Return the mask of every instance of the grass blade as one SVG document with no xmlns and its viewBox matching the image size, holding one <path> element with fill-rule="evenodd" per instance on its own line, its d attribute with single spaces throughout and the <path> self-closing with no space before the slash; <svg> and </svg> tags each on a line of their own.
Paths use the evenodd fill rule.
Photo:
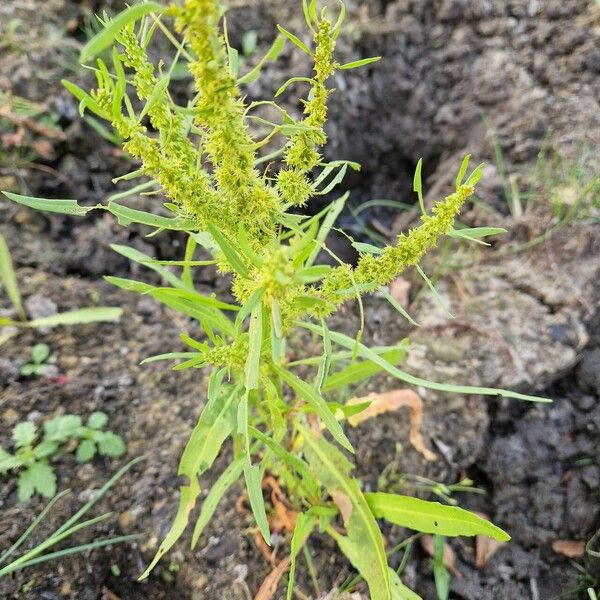
<svg viewBox="0 0 600 600">
<path fill-rule="evenodd" d="M 23 306 L 16 276 L 10 252 L 4 237 L 0 233 L 0 282 L 4 287 L 8 297 L 15 309 L 20 319 L 26 321 L 27 318 Z"/>
<path fill-rule="evenodd" d="M 123 310 L 117 307 L 92 307 L 60 313 L 46 317 L 35 319 L 27 323 L 27 326 L 31 328 L 50 327 L 68 325 L 77 325 L 98 322 L 115 321 L 121 317 Z"/>
</svg>

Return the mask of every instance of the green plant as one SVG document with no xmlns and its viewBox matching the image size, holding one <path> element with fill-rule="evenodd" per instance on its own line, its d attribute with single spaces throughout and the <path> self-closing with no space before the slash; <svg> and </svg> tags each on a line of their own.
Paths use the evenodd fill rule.
<svg viewBox="0 0 600 600">
<path fill-rule="evenodd" d="M 89 93 L 67 81 L 64 85 L 80 100 L 81 108 L 110 123 L 125 141 L 124 147 L 142 166 L 122 179 L 151 178 L 118 199 L 150 188 L 168 199 L 152 213 L 129 207 L 112 198 L 108 203 L 85 207 L 72 200 L 51 200 L 6 193 L 11 200 L 33 208 L 80 216 L 94 209 L 109 210 L 122 224 L 141 223 L 156 229 L 181 232 L 187 237 L 182 261 L 160 261 L 122 245 L 114 250 L 157 272 L 163 278 L 160 287 L 125 278 L 107 277 L 116 287 L 150 296 L 194 321 L 180 337 L 188 350 L 168 352 L 143 361 L 180 360 L 175 369 L 210 367 L 206 403 L 182 455 L 178 474 L 186 479 L 179 489 L 179 505 L 174 522 L 142 579 L 178 540 L 188 525 L 201 491 L 199 477 L 211 467 L 229 438 L 234 457 L 204 499 L 191 539 L 194 547 L 224 494 L 243 477 L 257 527 L 268 544 L 271 538 L 261 483 L 265 472 L 277 476 L 298 516 L 291 540 L 290 571 L 287 598 L 292 596 L 297 555 L 314 529 L 331 536 L 367 583 L 373 600 L 417 597 L 388 565 L 378 518 L 417 530 L 448 536 L 485 534 L 507 541 L 508 533 L 460 508 L 392 494 L 364 492 L 353 475 L 352 448 L 341 422 L 369 406 L 328 401 L 337 388 L 362 381 L 382 371 L 404 382 L 446 392 L 510 397 L 530 401 L 546 400 L 510 391 L 432 382 L 412 375 L 395 366 L 406 351 L 362 344 L 362 295 L 384 288 L 403 271 L 417 263 L 445 235 L 474 236 L 453 229 L 454 220 L 482 174 L 481 164 L 467 175 L 469 156 L 461 163 L 454 192 L 425 213 L 419 168 L 414 178 L 422 212 L 421 224 L 385 248 L 359 244 L 360 259 L 355 267 L 342 262 L 327 246 L 326 239 L 344 205 L 347 193 L 311 218 L 300 210 L 310 199 L 330 193 L 342 180 L 347 170 L 360 168 L 349 161 L 326 161 L 320 153 L 326 141 L 328 83 L 335 70 L 357 68 L 377 61 L 371 58 L 340 65 L 332 54 L 344 19 L 344 4 L 335 22 L 311 0 L 302 2 L 305 19 L 314 40 L 310 46 L 283 28 L 265 57 L 250 72 L 240 75 L 238 55 L 220 29 L 222 9 L 218 0 L 185 0 L 182 6 L 163 7 L 154 1 L 135 4 L 104 24 L 104 29 L 83 48 L 81 59 L 85 62 L 112 47 L 111 70 L 103 60 L 96 59 L 97 88 Z M 275 59 L 288 40 L 315 61 L 312 77 L 291 77 L 277 90 L 276 97 L 297 84 L 309 87 L 302 118 L 296 119 L 275 102 L 245 102 L 240 86 L 257 78 L 266 61 Z M 195 269 L 209 264 L 232 277 L 233 302 L 197 292 L 194 282 Z M 184 106 L 176 104 L 169 92 L 171 67 L 186 60 L 198 94 Z M 361 327 L 354 338 L 330 329 L 327 320 L 344 302 L 356 298 L 361 313 Z M 146 50 L 153 35 L 160 30 L 173 44 L 176 52 L 170 67 L 151 64 Z M 322 354 L 309 357 L 303 352 L 308 334 L 321 342 Z M 163 24 L 165 15 L 174 17 L 181 41 Z M 266 106 L 280 116 L 279 122 L 269 121 L 259 113 Z M 251 131 L 256 122 L 270 131 L 257 140 Z M 317 263 L 321 252 L 329 254 L 338 266 Z M 211 260 L 195 259 L 198 246 L 210 253 Z M 182 269 L 179 276 L 170 267 Z"/>
<path fill-rule="evenodd" d="M 31 355 L 31 362 L 23 364 L 20 370 L 22 376 L 43 375 L 47 372 L 47 366 L 46 362 L 50 357 L 50 349 L 48 345 L 43 343 L 38 343 L 33 347 Z"/>
<path fill-rule="evenodd" d="M 46 551 L 77 533 L 111 517 L 111 512 L 84 521 L 80 521 L 90 510 L 122 477 L 131 467 L 143 459 L 138 457 L 125 465 L 108 481 L 71 517 L 56 530 L 37 545 L 8 562 L 17 552 L 56 504 L 69 493 L 67 489 L 54 496 L 47 505 L 13 544 L 4 552 L 0 556 L 0 579 L 16 571 L 21 570 L 40 563 L 78 553 L 84 553 L 98 548 L 134 540 L 140 538 L 139 534 L 132 534 L 103 539 L 97 539 L 91 542 L 57 550 L 52 552 Z"/>
<path fill-rule="evenodd" d="M 97 452 L 103 456 L 118 457 L 124 453 L 126 448 L 122 439 L 114 433 L 102 430 L 109 419 L 103 412 L 93 412 L 84 425 L 80 416 L 74 415 L 65 415 L 52 418 L 44 423 L 43 436 L 39 439 L 36 425 L 28 421 L 18 423 L 12 430 L 12 438 L 15 450 L 13 454 L 0 447 L 0 474 L 5 474 L 9 471 L 21 471 L 17 482 L 18 496 L 21 502 L 26 501 L 36 492 L 47 498 L 52 497 L 56 492 L 56 476 L 50 460 L 61 452 L 76 450 L 77 461 L 84 462 L 91 460 Z"/>
</svg>

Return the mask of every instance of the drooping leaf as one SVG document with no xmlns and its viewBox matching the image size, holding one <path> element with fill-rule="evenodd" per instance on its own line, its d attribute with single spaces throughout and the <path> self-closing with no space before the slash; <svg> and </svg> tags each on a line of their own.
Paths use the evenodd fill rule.
<svg viewBox="0 0 600 600">
<path fill-rule="evenodd" d="M 144 294 L 156 288 L 152 285 L 142 282 L 130 279 L 111 276 L 104 276 L 104 280 L 121 289 L 128 291 Z"/>
<path fill-rule="evenodd" d="M 157 228 L 178 231 L 186 231 L 193 228 L 196 224 L 191 220 L 180 216 L 174 217 L 166 217 L 131 208 L 112 201 L 105 207 L 101 207 L 117 217 L 119 224 L 123 226 L 127 226 L 132 223 L 137 223 Z"/>
<path fill-rule="evenodd" d="M 85 216 L 90 210 L 103 207 L 100 205 L 88 207 L 79 206 L 77 200 L 67 199 L 49 199 L 26 196 L 10 192 L 3 191 L 2 193 L 11 200 L 19 204 L 45 212 L 51 212 L 75 216 Z"/>
<path fill-rule="evenodd" d="M 451 384 L 444 384 L 430 381 L 414 376 L 399 369 L 362 343 L 357 344 L 356 340 L 338 332 L 330 332 L 332 341 L 350 350 L 357 348 L 358 355 L 379 365 L 387 372 L 398 379 L 410 384 L 440 391 L 453 393 L 498 396 L 536 402 L 553 402 L 548 398 L 528 395 L 504 389 L 498 388 L 463 386 Z M 298 326 L 312 331 L 318 335 L 321 335 L 321 328 L 315 324 L 303 322 L 297 322 Z"/>
<path fill-rule="evenodd" d="M 276 372 L 296 393 L 300 397 L 307 402 L 314 412 L 320 416 L 323 422 L 334 438 L 338 443 L 350 452 L 354 451 L 352 446 L 343 431 L 342 427 L 333 414 L 325 401 L 314 388 L 289 371 L 277 365 L 272 366 Z"/>
<path fill-rule="evenodd" d="M 415 267 L 420 276 L 422 277 L 440 307 L 442 308 L 449 318 L 455 318 L 451 313 L 439 294 L 432 281 L 428 277 L 418 263 Z"/>
<path fill-rule="evenodd" d="M 251 465 L 249 459 L 244 461 L 243 469 L 250 505 L 257 524 L 264 539 L 267 544 L 271 544 L 271 538 L 262 491 L 261 470 L 259 466 L 255 465 Z"/>
<path fill-rule="evenodd" d="M 352 364 L 339 371 L 330 374 L 326 379 L 323 385 L 323 392 L 328 392 L 337 389 L 349 386 L 369 378 L 382 371 L 384 367 L 368 360 Z M 403 340 L 398 347 L 381 355 L 385 360 L 394 365 L 400 362 L 406 355 L 408 344 L 408 340 Z"/>
<path fill-rule="evenodd" d="M 276 91 L 275 96 L 276 98 L 280 95 L 291 85 L 295 83 L 300 83 L 298 82 L 306 83 L 310 85 L 313 83 L 313 79 L 306 77 L 291 77 Z"/>
<path fill-rule="evenodd" d="M 240 385 L 232 389 L 228 389 L 226 394 L 209 394 L 208 403 L 202 412 L 183 453 L 178 470 L 178 475 L 188 477 L 189 483 L 180 487 L 180 493 L 179 504 L 176 516 L 170 530 L 160 546 L 155 556 L 148 567 L 141 576 L 140 580 L 147 578 L 150 572 L 165 553 L 172 547 L 182 534 L 188 523 L 190 513 L 196 504 L 196 500 L 200 492 L 199 475 L 211 467 L 218 454 L 223 443 L 234 429 L 236 401 L 239 399 Z"/>
<path fill-rule="evenodd" d="M 419 325 L 402 306 L 388 291 L 385 287 L 381 287 L 380 291 L 384 297 L 390 304 L 394 308 L 410 323 L 414 326 L 418 327 Z"/>
<path fill-rule="evenodd" d="M 391 600 L 391 587 L 387 562 L 382 535 L 362 493 L 357 483 L 350 475 L 352 465 L 339 450 L 322 437 L 317 438 L 305 428 L 299 428 L 304 440 L 304 452 L 308 461 L 328 493 L 335 499 L 335 494 L 341 494 L 348 504 L 345 516 L 346 535 L 342 535 L 332 528 L 328 528 L 328 533 L 333 536 L 342 551 L 367 582 L 369 588 L 371 600 Z"/>
<path fill-rule="evenodd" d="M 211 519 L 214 514 L 221 499 L 233 484 L 240 478 L 243 468 L 244 459 L 240 458 L 231 463 L 227 467 L 210 489 L 201 507 L 200 514 L 196 523 L 192 537 L 191 548 L 194 549 L 204 529 Z"/>
<path fill-rule="evenodd" d="M 507 533 L 490 522 L 470 512 L 455 506 L 444 505 L 438 502 L 432 502 L 407 496 L 379 492 L 365 494 L 365 498 L 375 517 L 384 519 L 397 525 L 425 533 L 429 533 L 448 537 L 485 535 L 501 541 L 507 541 L 511 538 Z"/>
<path fill-rule="evenodd" d="M 163 279 L 166 282 L 175 288 L 187 289 L 187 286 L 176 276 L 172 272 L 160 265 L 153 264 L 151 257 L 141 252 L 134 248 L 128 246 L 117 244 L 111 244 L 110 246 L 112 250 L 134 262 L 143 265 L 159 274 Z"/>
</svg>

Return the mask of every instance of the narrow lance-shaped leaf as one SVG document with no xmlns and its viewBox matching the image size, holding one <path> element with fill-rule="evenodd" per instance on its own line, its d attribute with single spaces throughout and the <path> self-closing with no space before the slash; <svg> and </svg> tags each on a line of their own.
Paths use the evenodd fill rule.
<svg viewBox="0 0 600 600">
<path fill-rule="evenodd" d="M 213 224 L 210 223 L 206 226 L 209 232 L 217 244 L 232 268 L 241 276 L 247 278 L 249 273 L 247 268 L 236 249 L 231 244 L 227 239 Z"/>
<path fill-rule="evenodd" d="M 445 505 L 438 502 L 433 502 L 407 496 L 379 492 L 365 494 L 365 498 L 375 517 L 384 519 L 394 524 L 425 533 L 435 534 L 449 537 L 464 536 L 485 535 L 501 541 L 507 541 L 511 538 L 507 533 L 490 522 L 470 512 L 458 507 Z"/>
<path fill-rule="evenodd" d="M 528 395 L 500 388 L 478 387 L 437 383 L 414 376 L 399 369 L 391 364 L 382 357 L 360 342 L 357 345 L 356 340 L 338 332 L 330 331 L 332 341 L 350 350 L 357 348 L 358 355 L 379 365 L 387 372 L 398 379 L 410 384 L 444 392 L 467 394 L 498 396 L 536 402 L 553 402 L 548 398 Z M 319 335 L 321 334 L 321 328 L 311 323 L 297 322 L 298 326 L 305 328 Z"/>
<path fill-rule="evenodd" d="M 167 269 L 159 265 L 152 264 L 152 258 L 134 248 L 128 246 L 117 244 L 110 244 L 111 249 L 130 260 L 143 265 L 159 274 L 167 283 L 176 288 L 186 289 L 187 287 L 181 280 Z"/>
<path fill-rule="evenodd" d="M 320 416 L 323 422 L 334 438 L 338 443 L 350 452 L 354 452 L 352 445 L 344 433 L 342 427 L 333 414 L 325 401 L 312 386 L 303 381 L 294 374 L 277 365 L 273 365 L 273 368 L 282 379 L 286 383 Z"/>
<path fill-rule="evenodd" d="M 425 215 L 426 213 L 423 196 L 422 187 L 422 180 L 421 176 L 422 168 L 422 158 L 420 158 L 417 163 L 414 176 L 413 183 L 413 191 L 417 192 L 420 207 L 422 215 Z"/>
<path fill-rule="evenodd" d="M 271 539 L 262 492 L 262 485 L 261 470 L 259 466 L 255 465 L 251 465 L 248 458 L 244 463 L 243 467 L 248 497 L 253 514 L 260 531 L 266 543 L 271 545 Z"/>
<path fill-rule="evenodd" d="M 117 307 L 93 307 L 91 308 L 86 308 L 60 313 L 46 317 L 41 317 L 28 322 L 27 326 L 31 328 L 52 327 L 57 326 L 87 324 L 87 323 L 111 321 L 118 320 L 122 314 L 122 309 Z"/>
<path fill-rule="evenodd" d="M 454 318 L 446 305 L 443 301 L 434 285 L 419 265 L 418 264 L 414 266 L 421 277 L 422 277 L 439 305 L 445 312 L 450 318 Z"/>
<path fill-rule="evenodd" d="M 101 204 L 89 207 L 80 206 L 76 200 L 70 199 L 48 199 L 21 195 L 15 193 L 3 191 L 2 193 L 9 199 L 17 203 L 28 207 L 47 212 L 51 212 L 75 216 L 85 216 L 91 209 L 102 208 Z"/>
<path fill-rule="evenodd" d="M 209 395 L 208 403 L 202 412 L 182 455 L 177 475 L 188 477 L 189 483 L 180 487 L 180 493 L 179 504 L 176 516 L 170 530 L 160 546 L 153 560 L 141 576 L 140 580 L 147 578 L 150 572 L 160 559 L 177 541 L 187 526 L 190 513 L 194 507 L 200 491 L 198 476 L 211 467 L 218 454 L 223 443 L 233 430 L 236 402 L 239 398 L 240 386 L 236 386 L 233 390 L 228 390 L 224 399 L 223 394 L 216 393 Z M 212 376 L 218 377 L 219 373 Z"/>
<path fill-rule="evenodd" d="M 292 600 L 294 585 L 296 565 L 296 558 L 299 552 L 318 520 L 314 514 L 300 513 L 297 517 L 291 542 L 290 553 L 290 568 L 286 600 Z"/>
<path fill-rule="evenodd" d="M 382 366 L 368 360 L 352 364 L 339 371 L 335 372 L 328 376 L 323 385 L 323 391 L 327 392 L 354 384 L 369 378 L 383 370 Z M 394 365 L 400 362 L 406 355 L 408 345 L 408 341 L 403 341 L 399 347 L 387 352 L 382 355 L 385 360 Z"/>
<path fill-rule="evenodd" d="M 85 45 L 80 54 L 80 62 L 85 62 L 94 57 L 110 46 L 113 42 L 115 36 L 128 24 L 135 21 L 152 12 L 160 13 L 164 11 L 165 7 L 156 2 L 149 1 L 131 5 L 104 26 L 101 31 L 97 34 Z"/>
<path fill-rule="evenodd" d="M 352 465 L 338 449 L 321 437 L 317 438 L 309 430 L 299 427 L 304 440 L 304 451 L 308 461 L 326 490 L 334 499 L 338 505 L 344 505 L 343 513 L 346 535 L 341 535 L 330 527 L 327 532 L 334 537 L 340 548 L 368 583 L 371 600 L 391 600 L 391 588 L 387 562 L 382 535 L 361 491 L 357 483 L 350 475 Z"/>
<path fill-rule="evenodd" d="M 260 359 L 262 340 L 262 317 L 263 309 L 262 304 L 258 303 L 253 309 L 250 317 L 249 336 L 249 346 L 248 355 L 245 367 L 245 385 L 247 390 L 252 390 L 258 387 L 260 363 Z"/>
<path fill-rule="evenodd" d="M 343 64 L 339 68 L 342 70 L 347 70 L 357 68 L 371 64 L 380 60 L 382 58 L 380 56 L 362 59 Z"/>
<path fill-rule="evenodd" d="M 283 49 L 285 45 L 285 37 L 282 35 L 278 35 L 268 51 L 265 55 L 253 69 L 241 77 L 237 81 L 238 84 L 248 84 L 254 82 L 260 75 L 262 69 L 267 62 L 270 61 L 276 60 Z"/>
<path fill-rule="evenodd" d="M 244 459 L 240 458 L 231 463 L 219 477 L 210 489 L 208 494 L 202 504 L 200 514 L 196 523 L 192 537 L 191 548 L 194 549 L 204 529 L 211 519 L 215 512 L 221 499 L 240 477 L 242 473 Z"/>
<path fill-rule="evenodd" d="M 296 36 L 279 25 L 277 25 L 277 29 L 285 36 L 295 45 L 310 56 L 313 56 L 313 54 L 309 48 Z"/>
<path fill-rule="evenodd" d="M 457 191 L 460 186 L 466 174 L 471 156 L 471 154 L 467 154 L 463 159 L 456 178 L 455 184 Z"/>
</svg>

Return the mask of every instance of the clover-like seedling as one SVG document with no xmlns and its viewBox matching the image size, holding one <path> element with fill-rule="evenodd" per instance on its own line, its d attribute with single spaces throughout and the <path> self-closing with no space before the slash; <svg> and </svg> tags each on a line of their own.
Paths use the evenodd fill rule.
<svg viewBox="0 0 600 600">
<path fill-rule="evenodd" d="M 36 492 L 47 498 L 52 497 L 56 492 L 56 475 L 50 460 L 61 453 L 76 450 L 77 459 L 81 462 L 90 461 L 97 452 L 102 456 L 115 457 L 121 456 L 126 450 L 123 440 L 117 435 L 109 431 L 102 431 L 108 420 L 107 416 L 101 412 L 93 412 L 84 426 L 80 417 L 76 415 L 63 415 L 51 419 L 44 424 L 42 436 L 39 440 L 38 429 L 34 423 L 29 421 L 19 423 L 12 429 L 12 439 L 15 450 L 12 454 L 0 447 L 0 474 L 5 474 L 10 471 L 21 471 L 17 481 L 18 499 L 23 502 L 28 500 Z"/>
</svg>

